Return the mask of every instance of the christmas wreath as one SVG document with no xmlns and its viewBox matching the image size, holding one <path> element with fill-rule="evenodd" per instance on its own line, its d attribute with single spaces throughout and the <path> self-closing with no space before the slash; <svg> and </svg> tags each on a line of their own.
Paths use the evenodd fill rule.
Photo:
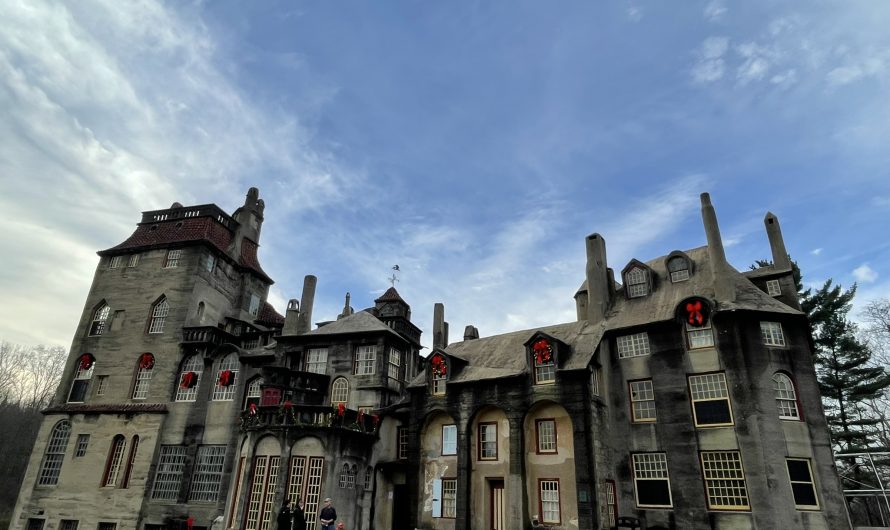
<svg viewBox="0 0 890 530">
<path fill-rule="evenodd" d="M 226 387 L 231 386 L 234 382 L 234 372 L 231 370 L 222 370 L 219 374 L 218 381 L 218 385 L 222 387 Z"/>
<path fill-rule="evenodd" d="M 152 354 L 148 353 L 144 353 L 140 356 L 139 363 L 139 368 L 145 370 L 149 370 L 153 369 L 154 365 L 154 358 Z"/>
<path fill-rule="evenodd" d="M 80 370 L 85 371 L 89 370 L 93 367 L 94 359 L 92 355 L 88 354 L 83 354 L 80 359 Z"/>
<path fill-rule="evenodd" d="M 533 344 L 532 348 L 535 355 L 535 360 L 537 365 L 541 365 L 550 362 L 552 359 L 552 348 L 549 342 L 545 339 L 540 339 Z"/>
<path fill-rule="evenodd" d="M 345 414 L 345 404 L 340 402 L 337 406 L 337 412 L 338 416 L 343 417 Z"/>
<path fill-rule="evenodd" d="M 447 373 L 447 365 L 445 360 L 443 356 L 436 354 L 431 360 L 432 373 L 434 377 L 445 377 Z"/>
<path fill-rule="evenodd" d="M 183 389 L 188 389 L 192 388 L 196 385 L 198 377 L 197 373 L 191 371 L 183 374 L 180 386 Z"/>
<path fill-rule="evenodd" d="M 685 306 L 686 320 L 689 325 L 695 327 L 701 327 L 707 324 L 708 308 L 706 304 L 703 304 L 701 300 L 696 299 L 687 303 Z"/>
</svg>

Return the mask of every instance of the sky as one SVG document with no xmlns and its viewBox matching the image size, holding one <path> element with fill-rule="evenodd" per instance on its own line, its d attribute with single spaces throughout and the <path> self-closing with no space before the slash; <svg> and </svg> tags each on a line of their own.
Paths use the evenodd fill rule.
<svg viewBox="0 0 890 530">
<path fill-rule="evenodd" d="M 831 278 L 845 286 L 858 283 L 857 306 L 890 294 L 890 8 L 886 1 L 582 1 L 328 2 L 270 1 L 139 2 L 6 0 L 0 12 L 0 279 L 0 341 L 69 346 L 98 262 L 96 251 L 121 243 L 134 229 L 141 211 L 213 202 L 232 213 L 249 187 L 258 187 L 266 205 L 259 256 L 274 281 L 269 300 L 282 313 L 289 298 L 299 298 L 304 274 L 318 276 L 314 320 L 335 319 L 349 290 L 356 311 L 374 304 L 398 263 L 398 288 L 430 346 L 433 303 L 443 302 L 453 341 L 472 323 L 482 336 L 575 320 L 573 295 L 584 278 L 584 236 L 598 231 L 606 240 L 609 265 L 619 271 L 633 257 L 644 261 L 705 244 L 698 194 L 711 192 L 730 262 L 740 270 L 770 255 L 762 219 L 768 210 L 779 216 L 789 252 L 811 286 Z"/>
</svg>

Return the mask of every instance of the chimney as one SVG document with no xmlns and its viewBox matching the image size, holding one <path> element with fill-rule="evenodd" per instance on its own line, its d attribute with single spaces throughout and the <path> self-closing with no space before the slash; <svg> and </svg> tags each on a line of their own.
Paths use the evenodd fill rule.
<svg viewBox="0 0 890 530">
<path fill-rule="evenodd" d="M 587 292 L 588 298 L 586 319 L 593 324 L 603 321 L 610 302 L 610 291 L 605 242 L 601 235 L 594 233 L 587 237 L 586 242 L 587 261 L 586 266 Z"/>
<path fill-rule="evenodd" d="M 446 325 L 444 321 L 444 305 L 441 303 L 434 303 L 433 342 L 433 348 L 444 348 L 447 344 L 447 336 Z"/>
<path fill-rule="evenodd" d="M 778 218 L 773 213 L 768 212 L 764 219 L 765 226 L 770 245 L 774 267 L 777 269 L 791 269 L 791 260 L 786 250 Z"/>
<path fill-rule="evenodd" d="M 247 238 L 258 245 L 259 243 L 260 233 L 263 220 L 264 201 L 259 198 L 259 190 L 255 187 L 251 187 L 247 192 L 244 205 L 238 208 L 233 215 L 234 220 L 239 223 L 233 241 L 233 250 L 235 258 L 240 260 L 243 239 Z"/>
<path fill-rule="evenodd" d="M 730 274 L 731 270 L 727 262 L 715 210 L 711 202 L 709 193 L 701 193 L 701 200 L 702 218 L 706 234 L 712 279 L 716 297 L 720 301 L 733 301 L 735 297 L 735 291 Z"/>
<path fill-rule="evenodd" d="M 289 300 L 286 312 L 284 325 L 282 331 L 282 335 L 295 335 L 300 333 L 300 309 L 299 302 L 295 299 Z"/>
<path fill-rule="evenodd" d="M 351 296 L 350 292 L 347 292 L 345 296 L 344 308 L 337 318 L 338 320 L 346 317 L 352 315 L 354 311 L 350 304 Z"/>
<path fill-rule="evenodd" d="M 301 297 L 299 319 L 298 334 L 303 334 L 310 331 L 312 322 L 312 315 L 317 279 L 315 275 L 306 275 L 304 278 L 304 283 Z"/>
<path fill-rule="evenodd" d="M 473 340 L 479 338 L 479 332 L 476 327 L 468 324 L 465 328 L 464 336 L 464 340 Z"/>
<path fill-rule="evenodd" d="M 581 321 L 586 320 L 587 316 L 588 290 L 584 288 L 583 284 L 576 293 L 574 297 L 576 303 L 576 307 L 577 321 Z"/>
</svg>

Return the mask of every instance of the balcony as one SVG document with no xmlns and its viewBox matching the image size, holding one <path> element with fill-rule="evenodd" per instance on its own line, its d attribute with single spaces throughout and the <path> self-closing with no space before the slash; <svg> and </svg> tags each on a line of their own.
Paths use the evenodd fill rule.
<svg viewBox="0 0 890 530">
<path fill-rule="evenodd" d="M 237 343 L 237 338 L 225 331 L 215 326 L 202 326 L 198 327 L 183 327 L 182 344 L 199 345 L 212 345 L 217 346 L 226 343 Z"/>
<path fill-rule="evenodd" d="M 340 410 L 324 405 L 306 405 L 292 404 L 288 407 L 289 402 L 279 405 L 260 405 L 242 412 L 240 419 L 240 428 L 242 432 L 265 430 L 289 430 L 298 429 L 315 430 L 319 429 L 326 430 L 334 429 L 342 431 L 349 431 L 361 435 L 376 437 L 380 419 L 376 415 L 368 414 L 360 414 L 357 410 L 347 409 Z"/>
</svg>

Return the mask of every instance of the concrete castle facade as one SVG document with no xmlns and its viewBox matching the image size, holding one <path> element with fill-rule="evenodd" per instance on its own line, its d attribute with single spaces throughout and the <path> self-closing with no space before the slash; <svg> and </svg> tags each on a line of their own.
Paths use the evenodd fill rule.
<svg viewBox="0 0 890 530">
<path fill-rule="evenodd" d="M 421 358 L 420 329 L 411 322 L 411 308 L 392 287 L 364 311 L 353 311 L 348 297 L 338 320 L 311 325 L 316 278 L 307 275 L 300 300 L 291 300 L 283 317 L 265 301 L 272 281 L 256 259 L 265 206 L 254 188 L 231 216 L 213 204 L 145 212 L 134 233 L 120 245 L 104 250 L 74 339 L 63 380 L 40 429 L 9 530 L 159 530 L 164 528 L 269 530 L 284 499 L 303 498 L 312 529 L 323 498 L 332 497 L 340 519 L 351 529 L 516 529 L 537 526 L 570 529 L 613 528 L 621 517 L 636 517 L 644 528 L 706 529 L 849 528 L 815 376 L 807 322 L 800 309 L 777 217 L 768 213 L 764 222 L 774 262 L 771 266 L 741 273 L 727 264 L 711 199 L 701 195 L 706 246 L 625 264 L 616 282 L 601 235 L 588 236 L 585 278 L 576 295 L 577 321 L 487 337 L 467 325 L 462 342 L 449 343 L 443 305 L 434 307 L 433 351 Z"/>
</svg>

